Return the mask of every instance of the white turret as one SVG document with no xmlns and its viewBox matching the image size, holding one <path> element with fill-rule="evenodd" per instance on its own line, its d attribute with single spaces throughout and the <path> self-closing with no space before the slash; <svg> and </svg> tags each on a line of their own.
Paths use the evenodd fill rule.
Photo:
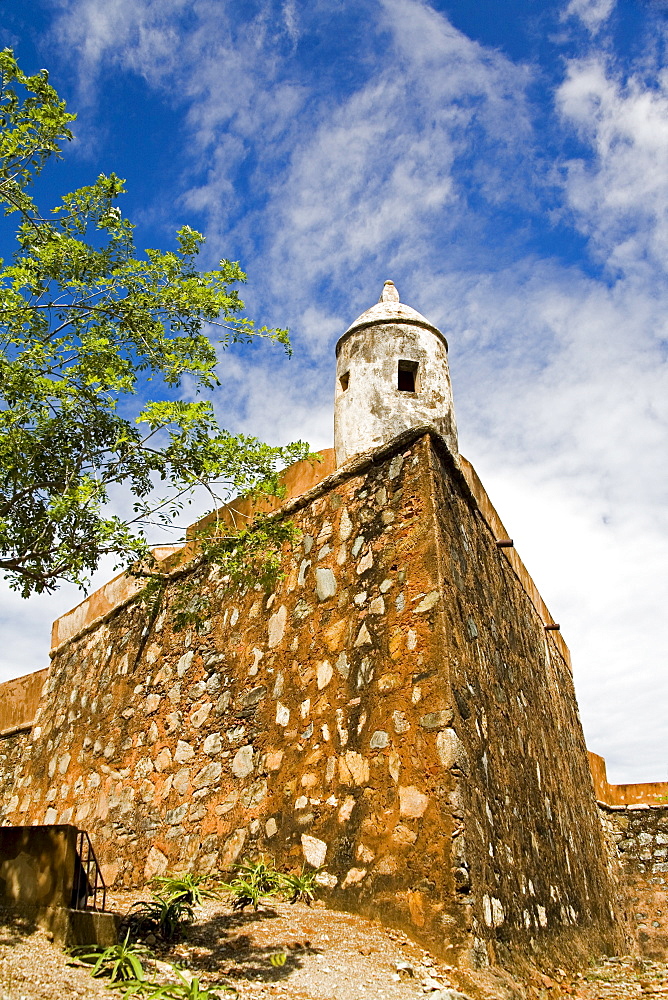
<svg viewBox="0 0 668 1000">
<path fill-rule="evenodd" d="M 379 302 L 358 317 L 338 341 L 336 349 L 335 440 L 337 467 L 342 465 L 357 454 L 381 446 L 403 431 L 422 424 L 434 424 L 454 456 L 458 454 L 457 435 L 447 357 L 447 342 L 441 332 L 418 312 L 400 302 L 398 293 L 392 281 L 386 281 Z"/>
</svg>

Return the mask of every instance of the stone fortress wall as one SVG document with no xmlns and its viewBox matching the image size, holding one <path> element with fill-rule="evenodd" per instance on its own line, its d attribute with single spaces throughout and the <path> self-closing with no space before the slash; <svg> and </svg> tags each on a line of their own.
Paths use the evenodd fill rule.
<svg viewBox="0 0 668 1000">
<path fill-rule="evenodd" d="M 301 540 L 285 554 L 285 576 L 273 592 L 231 592 L 214 566 L 204 582 L 211 612 L 201 631 L 174 632 L 170 611 L 175 594 L 171 592 L 147 636 L 147 611 L 134 594 L 89 622 L 87 617 L 104 608 L 95 597 L 72 619 L 80 628 L 57 646 L 35 720 L 4 794 L 5 823 L 72 823 L 88 829 L 110 884 L 137 885 L 156 872 L 187 866 L 203 870 L 227 866 L 244 855 L 263 850 L 282 864 L 321 866 L 324 890 L 334 905 L 380 916 L 455 961 L 505 960 L 513 949 L 560 957 L 618 948 L 620 935 L 609 906 L 613 895 L 564 642 L 547 624 L 513 565 L 515 550 L 498 547 L 489 504 L 483 515 L 479 482 L 454 461 L 438 437 L 418 428 L 329 476 L 284 506 L 301 531 Z"/>
<path fill-rule="evenodd" d="M 196 524 L 185 547 L 158 553 L 171 577 L 159 608 L 147 609 L 134 579 L 118 577 L 54 624 L 51 668 L 6 685 L 0 739 L 0 813 L 4 825 L 74 824 L 89 831 L 109 885 L 134 886 L 167 869 L 224 869 L 242 857 L 264 852 L 284 866 L 314 865 L 330 905 L 377 916 L 399 927 L 453 963 L 511 962 L 524 955 L 562 964 L 627 947 L 632 938 L 647 951 L 663 947 L 662 930 L 631 915 L 659 910 L 664 821 L 661 810 L 641 810 L 625 824 L 601 766 L 587 756 L 573 686 L 568 649 L 471 465 L 457 453 L 454 416 L 448 396 L 447 436 L 423 419 L 430 413 L 429 378 L 421 369 L 425 319 L 399 302 L 391 294 L 352 325 L 357 332 L 378 324 L 401 345 L 400 366 L 412 365 L 417 424 L 378 444 L 376 428 L 391 426 L 385 418 L 361 424 L 352 459 L 339 438 L 345 465 L 326 452 L 320 466 L 301 463 L 286 472 L 287 495 L 276 515 L 291 518 L 299 530 L 298 542 L 284 547 L 282 578 L 271 591 L 231 586 L 215 565 L 201 568 L 196 587 L 207 608 L 199 629 L 176 630 L 173 612 L 194 564 Z M 384 344 L 382 363 L 361 349 L 337 374 L 344 394 L 371 365 L 377 412 L 381 379 L 396 376 L 396 360 Z M 250 515 L 249 503 L 238 501 L 234 509 Z"/>
</svg>

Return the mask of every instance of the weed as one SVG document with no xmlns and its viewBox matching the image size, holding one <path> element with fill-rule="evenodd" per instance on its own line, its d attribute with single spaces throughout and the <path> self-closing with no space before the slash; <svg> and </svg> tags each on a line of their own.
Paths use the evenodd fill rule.
<svg viewBox="0 0 668 1000">
<path fill-rule="evenodd" d="M 277 871 L 272 862 L 268 864 L 263 857 L 256 864 L 248 863 L 234 865 L 237 873 L 228 884 L 223 884 L 223 889 L 229 892 L 232 896 L 232 907 L 234 911 L 241 910 L 252 903 L 254 911 L 258 909 L 262 898 L 278 895 L 283 886 L 283 876 Z"/>
<path fill-rule="evenodd" d="M 153 893 L 150 900 L 142 900 L 135 903 L 125 923 L 132 937 L 140 938 L 152 933 L 169 942 L 180 936 L 185 927 L 194 921 L 194 908 L 202 904 L 204 900 L 219 898 L 219 891 L 205 885 L 215 877 L 210 875 L 200 875 L 184 872 L 157 876 L 150 881 L 159 888 Z"/>
<path fill-rule="evenodd" d="M 112 982 L 137 981 L 144 981 L 145 977 L 141 959 L 149 954 L 148 949 L 130 941 L 129 930 L 123 941 L 105 948 L 97 945 L 89 945 L 79 946 L 71 950 L 71 954 L 81 962 L 93 966 L 90 974 L 94 977 L 109 976 Z"/>
<path fill-rule="evenodd" d="M 207 987 L 203 986 L 199 978 L 195 977 L 189 978 L 174 968 L 178 981 L 163 984 L 141 980 L 120 984 L 116 988 L 123 990 L 122 1000 L 128 1000 L 133 997 L 140 997 L 144 1000 L 222 1000 L 220 991 L 228 993 L 237 993 L 232 987 L 222 984 L 217 984 Z"/>
<path fill-rule="evenodd" d="M 255 863 L 247 862 L 235 865 L 236 874 L 228 884 L 221 886 L 232 895 L 232 906 L 234 910 L 242 910 L 251 903 L 256 911 L 263 897 L 270 897 L 284 894 L 292 904 L 300 900 L 309 906 L 315 897 L 317 886 L 316 880 L 317 870 L 306 872 L 303 868 L 299 875 L 286 874 L 277 870 L 271 860 L 267 862 L 263 856 Z"/>
<path fill-rule="evenodd" d="M 155 895 L 172 902 L 181 902 L 191 907 L 200 905 L 207 899 L 220 899 L 220 894 L 216 888 L 207 888 L 206 883 L 213 880 L 214 876 L 208 874 L 198 875 L 186 872 L 155 876 L 150 882 L 159 887 Z"/>
<path fill-rule="evenodd" d="M 194 919 L 194 908 L 182 899 L 166 899 L 154 893 L 152 899 L 148 901 L 142 900 L 135 903 L 127 920 L 128 932 L 133 937 L 145 937 L 149 932 L 159 936 L 169 942 L 180 936 L 185 926 L 191 924 Z"/>
<path fill-rule="evenodd" d="M 290 903 L 293 904 L 299 901 L 303 902 L 310 906 L 315 897 L 317 886 L 316 878 L 319 870 L 306 871 L 302 868 L 300 875 L 282 874 L 281 876 L 282 884 L 281 888 L 288 898 Z"/>
</svg>

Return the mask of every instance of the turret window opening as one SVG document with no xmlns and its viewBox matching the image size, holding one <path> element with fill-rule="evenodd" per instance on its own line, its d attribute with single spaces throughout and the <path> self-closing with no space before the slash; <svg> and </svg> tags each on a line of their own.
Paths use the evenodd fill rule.
<svg viewBox="0 0 668 1000">
<path fill-rule="evenodd" d="M 341 375 L 339 380 L 341 391 L 343 392 L 347 391 L 349 384 L 349 379 L 350 375 L 349 371 L 348 371 Z"/>
<path fill-rule="evenodd" d="M 417 384 L 418 362 L 406 360 L 399 360 L 398 364 L 397 387 L 399 391 L 415 393 L 417 390 Z"/>
</svg>

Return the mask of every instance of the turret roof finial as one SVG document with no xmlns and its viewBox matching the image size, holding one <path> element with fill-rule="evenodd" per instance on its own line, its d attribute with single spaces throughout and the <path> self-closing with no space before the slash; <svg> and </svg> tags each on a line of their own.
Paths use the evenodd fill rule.
<svg viewBox="0 0 668 1000">
<path fill-rule="evenodd" d="M 351 325 L 339 341 L 337 347 L 337 355 L 342 340 L 354 331 L 367 327 L 373 327 L 379 324 L 392 324 L 409 322 L 430 329 L 440 337 L 447 351 L 447 343 L 441 332 L 434 325 L 418 312 L 400 301 L 399 293 L 392 280 L 386 280 L 378 302 L 359 316 Z"/>
<path fill-rule="evenodd" d="M 379 302 L 400 302 L 399 294 L 392 280 L 386 280 L 380 297 Z"/>
</svg>

